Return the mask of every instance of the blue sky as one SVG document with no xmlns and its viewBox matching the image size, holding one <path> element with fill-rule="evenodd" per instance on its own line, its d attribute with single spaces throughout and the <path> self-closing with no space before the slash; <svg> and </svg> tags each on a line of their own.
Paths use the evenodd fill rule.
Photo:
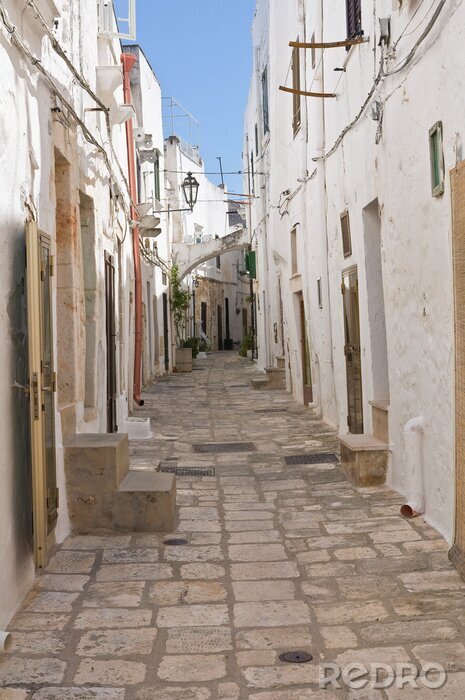
<svg viewBox="0 0 465 700">
<path fill-rule="evenodd" d="M 224 171 L 241 169 L 243 118 L 250 78 L 252 53 L 250 29 L 256 0 L 137 0 L 137 42 L 141 45 L 161 84 L 164 96 L 175 97 L 200 123 L 200 145 L 207 171 L 218 171 L 219 165 L 216 157 L 221 155 Z M 224 176 L 229 189 L 242 191 L 242 177 Z M 220 183 L 220 177 L 211 175 L 212 182 Z"/>
</svg>

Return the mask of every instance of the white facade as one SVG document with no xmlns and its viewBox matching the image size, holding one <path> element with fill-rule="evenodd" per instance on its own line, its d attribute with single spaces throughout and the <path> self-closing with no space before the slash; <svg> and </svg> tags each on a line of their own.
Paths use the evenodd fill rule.
<svg viewBox="0 0 465 700">
<path fill-rule="evenodd" d="M 347 37 L 346 18 L 339 2 L 332 1 L 319 5 L 300 0 L 285 4 L 269 0 L 259 0 L 253 26 L 254 70 L 245 122 L 245 166 L 250 170 L 253 151 L 255 175 L 255 190 L 260 199 L 253 204 L 251 228 L 258 254 L 259 365 L 274 366 L 276 357 L 285 354 L 289 386 L 297 397 L 302 397 L 302 362 L 299 299 L 302 294 L 310 354 L 314 404 L 323 417 L 343 434 L 348 431 L 344 320 L 341 286 L 343 271 L 356 267 L 358 276 L 364 433 L 372 433 L 370 401 L 389 401 L 390 461 L 387 482 L 407 496 L 413 487 L 412 475 L 407 472 L 403 428 L 412 417 L 425 417 L 423 448 L 426 518 L 450 540 L 453 534 L 454 504 L 454 414 L 453 295 L 449 172 L 462 158 L 463 79 L 458 63 L 465 11 L 461 2 L 437 3 L 429 14 L 415 4 L 361 0 L 361 26 L 367 41 L 351 48 L 300 50 L 300 90 L 336 94 L 336 98 L 301 97 L 301 127 L 293 130 L 293 96 L 279 91 L 279 85 L 293 86 L 289 41 L 340 41 Z M 445 193 L 433 197 L 430 170 L 429 131 L 438 122 L 443 122 Z M 341 214 L 349 213 L 352 253 L 344 258 L 341 231 Z M 264 132 L 262 79 L 265 68 L 268 75 L 269 134 Z M 380 45 L 380 18 L 390 18 L 390 39 Z M 282 290 L 282 323 L 278 288 L 278 279 Z"/>
</svg>

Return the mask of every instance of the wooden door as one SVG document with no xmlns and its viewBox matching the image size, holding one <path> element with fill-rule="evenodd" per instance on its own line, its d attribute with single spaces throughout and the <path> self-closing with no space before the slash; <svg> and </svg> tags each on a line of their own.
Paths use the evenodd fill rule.
<svg viewBox="0 0 465 700">
<path fill-rule="evenodd" d="M 164 341 L 164 361 L 165 371 L 169 370 L 169 338 L 168 315 L 168 298 L 166 293 L 163 293 L 163 327 L 164 331 L 163 335 Z"/>
<path fill-rule="evenodd" d="M 348 413 L 347 420 L 350 433 L 359 434 L 363 433 L 363 400 L 361 366 L 360 328 L 359 311 L 358 276 L 356 267 L 343 272 L 341 289 L 343 296 L 343 305 L 345 341 L 344 349 L 346 364 L 347 396 L 348 402 Z"/>
<path fill-rule="evenodd" d="M 115 270 L 113 257 L 105 252 L 105 291 L 106 313 L 106 340 L 107 362 L 107 433 L 116 433 L 118 429 L 116 422 L 116 343 L 115 320 Z"/>
<path fill-rule="evenodd" d="M 455 480 L 456 484 L 455 513 L 455 534 L 454 543 L 450 551 L 449 556 L 461 575 L 465 579 L 465 306 L 464 302 L 465 296 L 465 161 L 463 161 L 451 171 L 452 213 L 452 232 L 455 308 Z"/>
<path fill-rule="evenodd" d="M 218 305 L 217 310 L 217 323 L 218 345 L 218 350 L 223 350 L 223 330 L 222 311 L 222 307 Z"/>
<path fill-rule="evenodd" d="M 311 372 L 310 352 L 308 338 L 304 303 L 303 296 L 299 294 L 300 331 L 300 342 L 301 346 L 300 350 L 301 354 L 302 369 L 303 401 L 306 406 L 313 401 L 313 396 Z"/>
<path fill-rule="evenodd" d="M 52 313 L 52 287 L 53 265 L 49 238 L 39 233 L 34 222 L 29 222 L 26 228 L 27 267 L 26 272 L 27 298 L 30 408 L 32 473 L 33 489 L 33 521 L 35 562 L 38 569 L 45 566 L 48 551 L 53 544 L 53 534 L 58 516 L 59 499 L 56 474 L 55 409 L 56 375 L 54 369 L 54 343 Z"/>
</svg>

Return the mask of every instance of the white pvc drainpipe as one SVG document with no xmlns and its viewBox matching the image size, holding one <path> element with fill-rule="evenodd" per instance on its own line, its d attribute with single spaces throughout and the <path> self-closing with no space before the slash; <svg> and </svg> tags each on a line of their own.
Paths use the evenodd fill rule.
<svg viewBox="0 0 465 700">
<path fill-rule="evenodd" d="M 425 422 L 423 415 L 409 420 L 404 428 L 405 459 L 407 472 L 411 475 L 410 488 L 410 492 L 408 502 L 402 506 L 400 511 L 403 516 L 407 518 L 413 518 L 423 513 L 425 508 L 424 468 L 423 451 L 423 441 Z"/>
<path fill-rule="evenodd" d="M 5 652 L 9 650 L 11 648 L 12 642 L 12 635 L 9 633 L 5 631 L 0 630 L 0 654 Z"/>
</svg>

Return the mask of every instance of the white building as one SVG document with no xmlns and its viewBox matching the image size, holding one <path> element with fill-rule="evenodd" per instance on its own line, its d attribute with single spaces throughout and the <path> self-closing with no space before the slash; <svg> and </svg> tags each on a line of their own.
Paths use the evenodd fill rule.
<svg viewBox="0 0 465 700">
<path fill-rule="evenodd" d="M 433 7 L 389 0 L 346 0 L 346 12 L 333 0 L 317 5 L 303 0 L 281 3 L 271 0 L 258 0 L 253 26 L 254 68 L 245 122 L 245 162 L 257 196 L 249 223 L 258 255 L 259 365 L 263 368 L 274 365 L 278 356 L 285 354 L 289 388 L 344 434 L 380 435 L 380 425 L 388 415 L 389 429 L 381 428 L 389 455 L 387 482 L 409 498 L 421 492 L 426 518 L 452 542 L 456 492 L 454 482 L 455 442 L 460 447 L 461 434 L 454 435 L 454 298 L 452 241 L 454 231 L 449 174 L 463 158 L 463 101 L 458 60 L 465 11 L 461 2 L 436 2 Z M 424 417 L 412 426 L 420 429 L 420 475 L 416 477 L 405 426 L 416 417 Z M 343 41 L 348 38 L 360 39 L 354 46 L 329 48 L 290 48 L 289 41 L 311 44 Z M 329 96 L 308 97 L 279 91 L 280 86 Z M 349 438 L 357 451 L 356 442 L 372 438 Z"/>
</svg>

